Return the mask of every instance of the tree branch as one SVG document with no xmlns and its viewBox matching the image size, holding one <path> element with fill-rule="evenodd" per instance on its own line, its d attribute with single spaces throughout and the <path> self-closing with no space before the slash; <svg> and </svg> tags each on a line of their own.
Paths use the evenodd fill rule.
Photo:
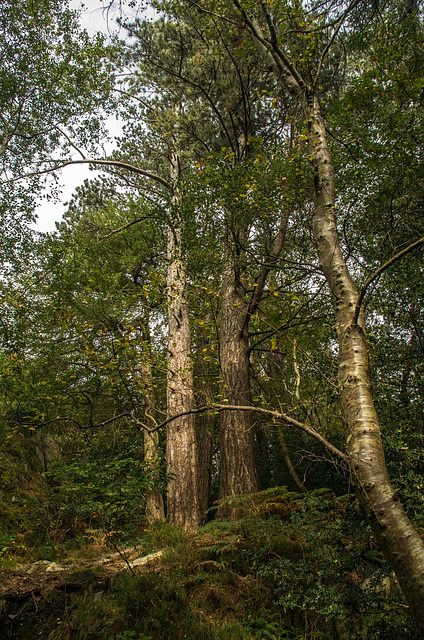
<svg viewBox="0 0 424 640">
<path fill-rule="evenodd" d="M 210 403 L 212 404 L 195 409 L 179 413 L 169 417 L 158 425 L 153 429 L 147 429 L 151 432 L 162 428 L 178 418 L 188 415 L 203 413 L 210 410 L 227 411 L 246 411 L 260 413 L 272 417 L 277 420 L 281 420 L 287 424 L 306 433 L 322 444 L 325 448 L 347 465 L 349 465 L 348 457 L 312 427 L 304 423 L 302 423 L 284 413 L 259 407 L 251 406 Z"/>
<path fill-rule="evenodd" d="M 336 27 L 332 35 L 322 53 L 320 57 L 316 74 L 313 83 L 313 87 L 316 87 L 321 72 L 322 66 L 326 56 L 339 32 L 342 26 L 344 21 L 348 15 L 352 10 L 359 2 L 359 0 L 352 0 L 352 1 L 340 17 L 335 24 Z"/>
<path fill-rule="evenodd" d="M 106 235 L 99 239 L 101 241 L 105 240 L 118 233 L 125 230 L 138 223 L 147 219 L 150 219 L 154 216 L 146 215 L 148 216 L 143 216 L 127 223 L 118 228 L 113 230 Z"/>
<path fill-rule="evenodd" d="M 70 417 L 60 417 L 44 422 L 39 428 L 61 421 L 67 421 L 72 422 L 82 429 L 100 428 L 109 424 L 121 418 L 125 417 L 129 418 L 149 433 L 153 433 L 161 429 L 179 418 L 189 415 L 204 413 L 211 410 L 226 411 L 244 411 L 260 413 L 281 421 L 294 428 L 302 431 L 315 439 L 337 458 L 349 467 L 349 457 L 341 451 L 311 426 L 301 422 L 281 412 L 260 407 L 250 406 L 213 403 L 194 409 L 181 412 L 167 418 L 163 421 L 152 428 L 148 427 L 137 419 L 131 412 L 125 412 L 97 424 L 91 423 L 87 425 L 83 425 L 75 419 Z"/>
<path fill-rule="evenodd" d="M 259 274 L 255 282 L 251 298 L 249 302 L 243 329 L 244 329 L 249 322 L 251 317 L 256 311 L 261 301 L 263 294 L 267 278 L 271 270 L 275 265 L 279 259 L 286 236 L 287 225 L 289 217 L 289 212 L 284 212 L 280 222 L 279 228 L 277 232 L 271 252 L 266 256 L 266 260 L 261 267 Z"/>
<path fill-rule="evenodd" d="M 247 13 L 238 0 L 233 0 L 233 4 L 241 15 L 242 19 L 252 35 L 258 46 L 259 51 L 267 62 L 274 75 L 283 81 L 289 93 L 298 94 L 305 89 L 306 85 L 303 79 L 294 67 L 285 52 L 278 47 L 278 43 L 273 38 L 271 30 L 271 41 L 268 41 L 264 36 L 258 21 L 255 17 L 249 18 Z M 271 17 L 266 6 L 263 2 L 262 6 L 269 28 Z"/>
<path fill-rule="evenodd" d="M 194 0 L 189 0 L 190 4 L 195 7 L 202 13 L 216 17 L 224 21 L 237 26 L 237 22 L 225 16 L 203 8 Z"/>
<path fill-rule="evenodd" d="M 15 182 L 24 179 L 46 174 L 51 173 L 67 166 L 81 164 L 86 164 L 120 168 L 145 177 L 149 178 L 165 187 L 169 190 L 172 190 L 171 185 L 163 178 L 157 174 L 151 172 L 122 161 L 115 160 L 85 159 L 79 160 L 70 160 L 61 162 L 52 167 L 39 171 L 32 172 L 7 181 L 8 182 Z"/>
<path fill-rule="evenodd" d="M 64 136 L 71 146 L 72 147 L 80 154 L 83 160 L 87 160 L 87 157 L 76 145 L 67 134 L 58 127 L 56 127 L 60 134 Z"/>
<path fill-rule="evenodd" d="M 39 428 L 41 428 L 54 423 L 68 421 L 76 424 L 79 428 L 83 429 L 96 428 L 100 428 L 109 424 L 123 417 L 132 417 L 132 414 L 128 413 L 122 413 L 118 415 L 108 419 L 101 423 L 96 423 L 98 424 L 91 423 L 87 425 L 82 425 L 79 421 L 74 418 L 68 417 L 66 416 L 62 417 L 58 417 L 54 419 L 49 420 L 39 425 Z"/>
<path fill-rule="evenodd" d="M 370 285 L 386 270 L 393 264 L 415 249 L 419 247 L 424 244 L 424 236 L 414 243 L 410 245 L 402 251 L 397 254 L 385 263 L 370 276 L 364 284 L 358 296 L 357 302 L 355 307 L 354 314 L 353 324 L 357 324 L 358 319 L 362 302 L 365 296 L 367 290 Z"/>
</svg>

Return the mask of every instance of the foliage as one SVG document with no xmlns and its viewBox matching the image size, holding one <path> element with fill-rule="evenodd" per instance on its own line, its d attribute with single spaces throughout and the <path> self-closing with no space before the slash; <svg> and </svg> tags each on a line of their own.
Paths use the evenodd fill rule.
<svg viewBox="0 0 424 640">
<path fill-rule="evenodd" d="M 0 245 L 3 273 L 18 267 L 31 245 L 31 235 L 28 225 L 34 218 L 35 203 L 40 199 L 46 180 L 50 187 L 49 197 L 57 195 L 54 183 L 46 179 L 46 170 L 62 164 L 60 157 L 69 153 L 69 140 L 91 146 L 101 130 L 99 106 L 107 109 L 110 77 L 105 58 L 104 38 L 99 36 L 92 40 L 79 27 L 77 15 L 69 9 L 65 0 L 38 0 L 31 2 L 2 0 L 0 10 L 0 52 L 2 63 L 0 78 L 1 117 L 0 122 L 0 175 L 1 185 L 0 210 L 3 224 Z"/>
<path fill-rule="evenodd" d="M 0 457 L 0 555 L 3 563 L 15 563 L 18 557 L 62 555 L 93 539 L 115 543 L 141 537 L 145 550 L 166 549 L 160 573 L 121 576 L 101 600 L 88 593 L 74 597 L 63 628 L 45 632 L 51 639 L 112 640 L 296 638 L 414 638 L 399 591 L 382 592 L 392 577 L 350 495 L 349 479 L 308 435 L 283 427 L 289 457 L 310 492 L 304 497 L 275 485 L 293 483 L 275 420 L 263 414 L 252 418 L 261 484 L 267 492 L 221 500 L 239 520 L 219 522 L 212 507 L 206 528 L 193 538 L 162 522 L 145 532 L 144 502 L 153 489 L 165 492 L 168 479 L 162 458 L 167 434 L 160 430 L 158 458 L 146 464 L 143 453 L 143 426 L 155 426 L 166 416 L 167 384 L 175 373 L 167 368 L 167 313 L 172 291 L 166 290 L 167 236 L 181 226 L 181 254 L 187 274 L 186 291 L 193 335 L 191 356 L 198 406 L 227 399 L 221 355 L 225 286 L 237 288 L 249 359 L 249 402 L 262 408 L 277 409 L 313 427 L 343 450 L 345 435 L 337 379 L 337 353 L 332 306 L 317 259 L 313 227 L 313 181 L 306 123 L 292 94 L 277 88 L 270 69 L 262 62 L 230 0 L 155 1 L 156 19 L 127 23 L 130 40 L 106 50 L 102 36 L 90 41 L 62 0 L 41 0 L 29 3 L 1 1 L 0 152 L 3 186 L 0 211 L 5 216 L 0 243 L 4 271 L 0 284 L 0 404 L 2 453 Z M 376 269 L 423 234 L 423 24 L 417 3 L 390 2 L 353 3 L 344 23 L 335 19 L 343 3 L 268 2 L 298 71 L 319 91 L 337 171 L 339 228 L 345 259 L 359 288 Z M 364 300 L 376 405 L 382 419 L 387 465 L 396 491 L 420 530 L 424 527 L 423 477 L 423 272 L 418 251 L 391 265 L 368 290 Z M 126 123 L 112 160 L 132 163 L 135 173 L 109 167 L 106 177 L 85 183 L 77 192 L 55 234 L 35 237 L 26 230 L 44 183 L 44 171 L 67 161 L 78 145 L 95 152 L 102 134 L 101 119 L 111 104 L 111 66 L 118 77 L 119 113 Z M 197 416 L 199 431 L 212 441 L 212 495 L 216 496 L 220 462 L 219 413 Z M 180 146 L 178 206 L 171 207 L 170 163 L 177 139 Z M 43 453 L 42 433 L 53 437 L 62 458 L 51 466 Z M 274 261 L 269 258 L 284 214 L 289 214 L 283 251 Z M 250 313 L 260 272 L 270 266 L 258 306 Z M 261 4 L 246 0 L 242 5 L 253 11 Z M 230 286 L 223 276 L 231 266 Z"/>
<path fill-rule="evenodd" d="M 147 552 L 160 548 L 165 551 L 158 564 L 134 575 L 125 571 L 113 580 L 110 590 L 93 592 L 89 586 L 84 593 L 62 595 L 53 607 L 54 595 L 38 605 L 40 609 L 36 617 L 29 611 L 24 617 L 23 627 L 27 633 L 33 623 L 39 629 L 49 629 L 52 640 L 156 639 L 221 640 L 299 640 L 307 635 L 311 640 L 334 639 L 334 634 L 354 640 L 395 639 L 418 640 L 406 617 L 401 594 L 394 584 L 388 594 L 383 582 L 390 571 L 376 548 L 351 496 L 336 497 L 328 490 L 319 491 L 300 496 L 280 487 L 255 496 L 256 504 L 252 507 L 251 497 L 238 500 L 245 515 L 237 521 L 213 521 L 197 534 L 190 534 L 162 522 L 147 530 L 140 541 Z M 54 627 L 59 610 L 61 614 L 61 626 Z M 18 632 L 17 640 L 26 637 Z"/>
<path fill-rule="evenodd" d="M 78 532 L 78 524 L 83 527 L 103 530 L 107 533 L 121 529 L 124 525 L 127 533 L 138 528 L 143 520 L 142 511 L 145 494 L 152 484 L 141 460 L 136 457 L 118 457 L 114 451 L 112 460 L 87 459 L 80 458 L 68 464 L 60 465 L 48 474 L 55 490 L 51 502 L 51 510 L 57 513 L 57 526 L 67 528 L 69 532 Z"/>
</svg>

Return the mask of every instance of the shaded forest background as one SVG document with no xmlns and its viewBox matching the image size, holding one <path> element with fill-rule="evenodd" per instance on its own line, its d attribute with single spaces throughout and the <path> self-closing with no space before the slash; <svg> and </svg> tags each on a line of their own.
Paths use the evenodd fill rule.
<svg viewBox="0 0 424 640">
<path fill-rule="evenodd" d="M 156 17 L 145 20 L 141 3 L 121 7 L 122 38 L 90 37 L 79 27 L 78 16 L 62 0 L 0 1 L 0 139 L 2 220 L 0 300 L 0 555 L 5 581 L 40 559 L 79 569 L 90 560 L 138 546 L 146 553 L 165 550 L 159 564 L 149 572 L 126 571 L 98 584 L 92 566 L 71 582 L 75 592 L 5 589 L 1 606 L 4 637 L 28 638 L 35 628 L 52 640 L 191 638 L 418 638 L 424 626 L 423 467 L 423 137 L 424 63 L 422 6 L 414 2 L 263 2 L 224 0 L 151 2 Z M 55 233 L 31 231 L 36 208 L 46 195 L 57 197 L 54 176 L 69 164 L 89 164 L 94 176 L 76 191 Z M 105 119 L 115 113 L 125 124 L 115 152 L 108 156 L 101 150 L 107 136 Z"/>
</svg>

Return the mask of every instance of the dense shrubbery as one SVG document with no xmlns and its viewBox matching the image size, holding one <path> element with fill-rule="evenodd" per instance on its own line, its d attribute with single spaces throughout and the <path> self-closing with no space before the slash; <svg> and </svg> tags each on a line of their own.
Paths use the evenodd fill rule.
<svg viewBox="0 0 424 640">
<path fill-rule="evenodd" d="M 39 606 L 39 612 L 29 612 L 16 639 L 26 638 L 32 623 L 49 633 L 50 640 L 200 640 L 303 640 L 333 640 L 338 639 L 361 640 L 418 640 L 405 614 L 406 610 L 401 594 L 391 577 L 390 570 L 375 547 L 367 525 L 363 521 L 351 496 L 336 497 L 330 491 L 322 490 L 302 496 L 282 488 L 275 488 L 255 495 L 252 508 L 252 497 L 234 499 L 231 506 L 238 511 L 239 519 L 231 521 L 212 521 L 197 534 L 185 533 L 163 522 L 145 532 L 141 541 L 147 553 L 159 549 L 166 550 L 162 559 L 148 571 L 134 574 L 124 571 L 112 581 L 110 590 L 96 593 L 88 583 L 85 592 L 73 595 L 53 596 Z M 61 612 L 61 624 L 57 625 L 58 606 Z"/>
</svg>

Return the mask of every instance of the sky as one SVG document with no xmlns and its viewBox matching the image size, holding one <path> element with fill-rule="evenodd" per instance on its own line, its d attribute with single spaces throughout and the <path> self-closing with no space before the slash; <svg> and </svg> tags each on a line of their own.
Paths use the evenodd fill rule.
<svg viewBox="0 0 424 640">
<path fill-rule="evenodd" d="M 59 201 L 43 200 L 37 209 L 37 221 L 34 227 L 39 231 L 55 231 L 55 223 L 61 219 L 66 209 L 65 204 L 69 201 L 77 186 L 81 185 L 87 178 L 92 179 L 94 175 L 87 165 L 74 165 L 63 168 L 61 172 L 57 172 L 57 177 L 62 188 L 62 194 Z M 108 34 L 117 29 L 114 17 L 117 13 L 110 10 L 108 19 L 101 0 L 70 0 L 70 8 L 81 10 L 81 25 L 90 35 L 94 35 L 98 31 Z M 111 137 L 121 134 L 121 123 L 113 116 L 106 121 Z M 105 145 L 106 152 L 110 153 L 114 147 L 112 142 Z"/>
</svg>

